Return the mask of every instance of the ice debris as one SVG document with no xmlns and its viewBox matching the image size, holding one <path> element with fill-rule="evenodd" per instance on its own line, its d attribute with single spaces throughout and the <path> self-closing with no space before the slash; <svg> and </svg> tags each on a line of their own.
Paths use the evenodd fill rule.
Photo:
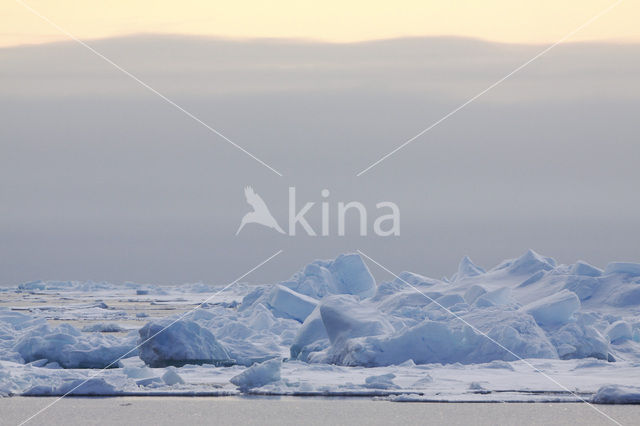
<svg viewBox="0 0 640 426">
<path fill-rule="evenodd" d="M 170 386 L 178 384 L 184 384 L 184 380 L 182 378 L 178 373 L 176 368 L 172 366 L 168 367 L 167 366 L 166 372 L 162 375 L 162 379 L 165 384 Z"/>
<path fill-rule="evenodd" d="M 273 382 L 279 381 L 281 378 L 281 366 L 282 362 L 278 357 L 264 362 L 255 364 L 245 370 L 241 373 L 231 378 L 230 382 L 238 387 L 242 391 L 246 391 L 253 388 L 257 388 Z"/>
<path fill-rule="evenodd" d="M 370 376 L 365 379 L 365 387 L 373 389 L 398 389 L 399 387 L 393 383 L 393 380 L 396 376 L 392 373 L 388 373 L 380 375 Z"/>
<path fill-rule="evenodd" d="M 281 285 L 276 285 L 271 292 L 269 302 L 269 306 L 274 310 L 285 315 L 302 322 L 306 319 L 309 314 L 314 310 L 318 303 L 317 300 L 303 294 L 298 293 L 288 288 Z"/>
<path fill-rule="evenodd" d="M 350 294 L 362 297 L 370 297 L 374 295 L 376 290 L 375 280 L 361 257 L 357 254 L 344 254 L 331 261 L 325 261 L 317 260 L 306 266 L 302 271 L 297 273 L 288 281 L 281 284 L 299 293 L 318 299 L 330 294 Z"/>
<path fill-rule="evenodd" d="M 86 379 L 77 379 L 64 382 L 60 384 L 44 385 L 37 385 L 27 390 L 23 395 L 28 396 L 61 396 L 65 395 L 84 396 L 96 396 L 115 395 L 120 393 L 114 385 L 108 382 L 103 378 L 90 378 Z"/>
<path fill-rule="evenodd" d="M 243 287 L 236 301 L 207 305 L 188 314 L 150 320 L 134 335 L 81 332 L 67 323 L 53 327 L 39 313 L 25 314 L 0 308 L 0 359 L 24 364 L 30 362 L 66 368 L 99 368 L 128 352 L 133 357 L 137 352 L 147 367 L 181 366 L 187 364 L 252 365 L 286 357 L 303 362 L 369 367 L 399 365 L 410 360 L 416 364 L 471 364 L 508 361 L 525 358 L 570 359 L 591 357 L 603 360 L 640 360 L 638 316 L 640 301 L 640 264 L 610 263 L 604 271 L 584 262 L 560 266 L 552 259 L 529 250 L 521 256 L 485 270 L 466 257 L 461 261 L 457 273 L 449 280 L 432 279 L 412 272 L 402 272 L 395 280 L 377 284 L 361 257 L 356 254 L 344 254 L 333 260 L 313 261 L 291 278 L 278 284 Z M 107 283 L 45 282 L 24 283 L 18 291 L 77 291 L 82 288 L 110 288 Z M 156 376 L 136 365 L 126 373 L 131 380 L 150 380 Z M 130 291 L 149 290 L 149 294 L 167 292 L 160 288 L 130 284 Z M 109 322 L 83 329 L 103 331 L 110 329 Z M 193 292 L 211 288 L 204 285 L 191 285 Z M 141 345 L 139 351 L 132 350 L 137 343 Z"/>
<path fill-rule="evenodd" d="M 176 320 L 167 319 L 148 323 L 139 330 L 139 357 L 151 367 L 164 367 L 170 365 L 183 365 L 189 363 L 217 363 L 231 360 L 226 350 L 209 330 L 200 326 L 197 322 L 189 319 L 182 319 Z"/>
<path fill-rule="evenodd" d="M 25 362 L 29 362 L 42 359 L 57 363 L 64 368 L 103 368 L 108 366 L 115 360 L 124 356 L 132 356 L 136 355 L 134 336 L 128 336 L 124 338 L 97 333 L 87 334 L 82 333 L 70 324 L 61 324 L 55 327 L 45 324 L 30 329 L 24 333 L 17 339 L 13 350 L 19 354 Z"/>
<path fill-rule="evenodd" d="M 564 289 L 559 292 L 539 299 L 523 307 L 523 311 L 532 315 L 538 324 L 543 325 L 565 324 L 570 320 L 573 313 L 577 311 L 581 306 L 580 301 L 576 294 L 570 291 Z"/>
<path fill-rule="evenodd" d="M 622 262 L 612 262 L 607 265 L 605 269 L 604 274 L 625 274 L 633 276 L 640 276 L 640 264 L 636 263 Z"/>
<path fill-rule="evenodd" d="M 607 385 L 602 387 L 601 387 L 593 397 L 591 402 L 598 404 L 640 404 L 640 387 L 613 385 Z"/>
<path fill-rule="evenodd" d="M 632 328 L 630 324 L 624 321 L 620 320 L 615 322 L 609 326 L 605 332 L 610 342 L 614 344 L 618 344 L 623 342 L 627 340 L 631 340 L 633 335 Z"/>
<path fill-rule="evenodd" d="M 96 323 L 90 325 L 84 326 L 82 329 L 83 332 L 97 332 L 110 333 L 124 332 L 128 331 L 117 323 Z"/>
</svg>

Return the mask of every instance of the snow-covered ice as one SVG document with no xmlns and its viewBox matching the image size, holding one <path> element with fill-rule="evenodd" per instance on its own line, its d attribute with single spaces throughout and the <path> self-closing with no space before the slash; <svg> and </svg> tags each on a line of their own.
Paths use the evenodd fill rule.
<svg viewBox="0 0 640 426">
<path fill-rule="evenodd" d="M 596 403 L 607 404 L 640 404 L 640 387 L 611 385 L 601 387 L 594 396 L 592 401 Z"/>
<path fill-rule="evenodd" d="M 0 304 L 0 395 L 60 395 L 70 392 L 81 395 L 225 395 L 241 393 L 288 395 L 370 395 L 398 400 L 511 401 L 592 399 L 600 403 L 638 402 L 637 378 L 640 371 L 640 264 L 613 262 L 602 269 L 582 261 L 567 266 L 531 251 L 486 270 L 465 256 L 451 278 L 435 279 L 411 272 L 401 272 L 396 279 L 377 284 L 361 256 L 349 253 L 328 261 L 314 261 L 281 283 L 258 285 L 237 284 L 195 310 L 205 298 L 223 287 L 199 283 L 173 286 L 128 283 L 121 285 L 92 282 L 37 281 L 3 289 Z M 563 385 L 558 386 L 540 371 Z"/>
<path fill-rule="evenodd" d="M 178 384 L 184 384 L 184 380 L 182 378 L 178 373 L 176 368 L 174 367 L 168 367 L 165 373 L 161 377 L 165 384 L 172 386 Z"/>
<path fill-rule="evenodd" d="M 157 367 L 176 364 L 211 362 L 211 363 L 228 361 L 230 359 L 228 353 L 209 330 L 200 326 L 197 322 L 189 318 L 177 320 L 170 318 L 159 321 L 149 322 L 139 330 L 139 337 L 138 341 L 140 358 L 151 367 Z"/>
<path fill-rule="evenodd" d="M 239 389 L 245 391 L 254 388 L 261 387 L 267 384 L 281 380 L 281 366 L 282 362 L 278 357 L 270 360 L 254 364 L 239 374 L 230 379 L 231 383 L 239 387 Z"/>
</svg>

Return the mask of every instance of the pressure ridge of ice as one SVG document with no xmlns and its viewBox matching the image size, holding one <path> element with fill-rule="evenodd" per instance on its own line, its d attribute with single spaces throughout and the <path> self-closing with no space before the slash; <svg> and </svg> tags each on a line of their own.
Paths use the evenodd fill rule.
<svg viewBox="0 0 640 426">
<path fill-rule="evenodd" d="M 518 258 L 507 260 L 487 271 L 464 256 L 456 273 L 450 279 L 434 279 L 411 272 L 398 273 L 398 278 L 377 284 L 363 259 L 358 254 L 344 254 L 332 261 L 314 261 L 287 280 L 273 285 L 238 285 L 231 298 L 210 302 L 197 309 L 162 318 L 146 318 L 144 314 L 130 314 L 113 309 L 101 302 L 62 311 L 54 305 L 24 312 L 0 308 L 0 393 L 58 394 L 73 388 L 73 376 L 43 384 L 36 380 L 20 386 L 2 366 L 7 363 L 55 371 L 117 367 L 125 373 L 118 384 L 93 379 L 73 391 L 78 394 L 113 393 L 115 389 L 134 389 L 141 386 L 186 386 L 182 370 L 200 366 L 231 371 L 228 380 L 242 391 L 258 388 L 267 389 L 282 385 L 282 366 L 323 366 L 416 368 L 421 365 L 493 365 L 497 362 L 513 363 L 520 359 L 565 360 L 597 359 L 605 365 L 614 361 L 640 363 L 640 264 L 614 262 L 601 269 L 581 261 L 571 265 L 558 265 L 555 260 L 530 250 Z M 120 287 L 106 283 L 37 281 L 20 285 L 14 291 L 30 293 L 44 292 L 75 293 L 112 290 Z M 168 296 L 214 293 L 216 286 L 195 284 L 174 288 L 126 283 L 125 287 L 137 297 L 152 297 L 152 302 Z M 396 388 L 394 373 L 369 374 L 361 386 L 388 391 Z M 72 320 L 79 314 L 103 321 L 76 329 L 71 323 L 50 324 L 51 315 Z M 623 393 L 619 388 L 601 390 L 599 398 L 606 402 Z M 129 318 L 146 324 L 137 327 L 117 321 Z M 432 378 L 424 374 L 420 386 L 428 386 Z M 127 359 L 137 360 L 135 366 L 124 363 Z M 121 356 L 124 360 L 112 365 Z"/>
</svg>

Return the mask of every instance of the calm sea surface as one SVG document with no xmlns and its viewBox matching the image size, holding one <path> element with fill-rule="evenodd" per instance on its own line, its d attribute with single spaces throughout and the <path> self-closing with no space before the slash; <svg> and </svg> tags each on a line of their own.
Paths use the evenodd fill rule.
<svg viewBox="0 0 640 426">
<path fill-rule="evenodd" d="M 193 424 L 281 424 L 285 425 L 316 424 L 393 424 L 492 425 L 607 425 L 615 424 L 586 404 L 579 403 L 396 403 L 366 399 L 278 398 L 200 397 L 106 397 L 102 398 L 64 398 L 30 421 L 29 425 L 178 425 L 185 426 Z M 17 425 L 42 408 L 54 402 L 57 398 L 23 397 L 0 398 L 0 425 Z M 624 425 L 640 425 L 640 405 L 630 406 L 599 406 L 595 406 Z"/>
</svg>

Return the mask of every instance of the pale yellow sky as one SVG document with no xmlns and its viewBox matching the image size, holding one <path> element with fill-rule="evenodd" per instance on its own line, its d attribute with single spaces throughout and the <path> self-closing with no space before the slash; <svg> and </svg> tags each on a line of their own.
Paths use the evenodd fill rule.
<svg viewBox="0 0 640 426">
<path fill-rule="evenodd" d="M 552 43 L 616 1 L 612 0 L 440 0 L 436 1 L 418 0 L 373 1 L 353 0 L 172 0 L 115 0 L 105 1 L 83 0 L 23 0 L 69 32 L 84 40 L 139 33 L 171 33 L 239 38 L 274 37 L 314 39 L 339 42 L 347 42 L 406 36 L 463 36 L 510 43 Z M 34 15 L 14 0 L 1 0 L 0 5 L 0 46 L 7 46 L 65 40 L 65 36 Z M 571 40 L 611 40 L 625 42 L 640 42 L 640 1 L 627 0 L 575 36 Z"/>
</svg>

